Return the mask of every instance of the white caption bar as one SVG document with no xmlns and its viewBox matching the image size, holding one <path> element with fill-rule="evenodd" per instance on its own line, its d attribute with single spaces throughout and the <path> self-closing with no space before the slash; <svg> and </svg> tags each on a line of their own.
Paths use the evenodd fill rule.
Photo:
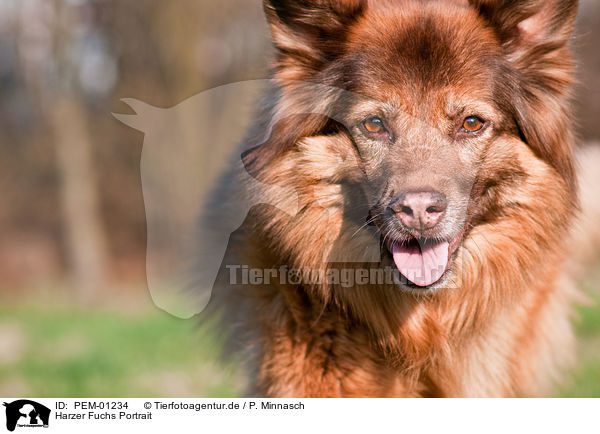
<svg viewBox="0 0 600 434">
<path fill-rule="evenodd" d="M 469 433 L 556 432 L 582 432 L 597 428 L 597 413 L 600 403 L 597 399 L 582 400 L 576 399 L 468 400 L 366 399 L 215 399 L 163 398 L 135 399 L 87 399 L 3 398 L 0 432 L 13 432 L 21 434 L 86 433 L 177 432 L 227 433 L 242 432 L 313 433 L 317 432 L 352 433 L 396 432 L 445 434 L 451 432 Z"/>
</svg>

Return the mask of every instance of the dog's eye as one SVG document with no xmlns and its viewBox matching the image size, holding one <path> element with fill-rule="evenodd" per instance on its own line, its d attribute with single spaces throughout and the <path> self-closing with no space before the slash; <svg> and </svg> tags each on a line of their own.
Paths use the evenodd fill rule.
<svg viewBox="0 0 600 434">
<path fill-rule="evenodd" d="M 372 117 L 374 118 L 367 119 L 363 124 L 365 129 L 368 133 L 375 134 L 380 134 L 386 131 L 383 122 L 380 118 L 376 117 Z"/>
<path fill-rule="evenodd" d="M 478 117 L 474 116 L 470 116 L 465 119 L 462 126 L 462 130 L 465 132 L 470 133 L 474 133 L 479 131 L 483 129 L 485 122 L 481 119 Z"/>
</svg>

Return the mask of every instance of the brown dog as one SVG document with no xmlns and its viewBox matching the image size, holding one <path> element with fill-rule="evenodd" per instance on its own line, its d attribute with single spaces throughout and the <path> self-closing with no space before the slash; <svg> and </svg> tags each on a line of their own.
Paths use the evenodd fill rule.
<svg viewBox="0 0 600 434">
<path fill-rule="evenodd" d="M 265 9 L 277 52 L 273 88 L 248 140 L 255 148 L 243 156 L 246 168 L 264 187 L 246 189 L 231 179 L 219 189 L 216 202 L 243 200 L 282 205 L 254 207 L 242 228 L 232 235 L 225 266 L 217 281 L 213 301 L 233 327 L 232 340 L 246 347 L 253 369 L 253 394 L 284 397 L 391 397 L 534 396 L 546 394 L 572 355 L 573 339 L 569 318 L 573 289 L 564 272 L 567 254 L 565 243 L 577 205 L 577 185 L 573 164 L 573 115 L 568 101 L 573 67 L 568 44 L 576 14 L 577 0 L 265 0 Z M 308 270 L 322 278 L 282 278 L 283 270 Z M 254 270 L 251 279 L 232 280 L 231 265 Z M 276 270 L 269 280 L 255 270 Z M 267 130 L 271 131 L 266 143 L 257 138 Z M 295 208 L 295 215 L 281 210 Z M 392 269 L 393 281 L 385 278 Z"/>
</svg>

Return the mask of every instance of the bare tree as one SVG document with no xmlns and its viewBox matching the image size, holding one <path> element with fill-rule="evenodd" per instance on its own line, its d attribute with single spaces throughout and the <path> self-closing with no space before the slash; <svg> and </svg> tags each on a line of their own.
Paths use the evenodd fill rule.
<svg viewBox="0 0 600 434">
<path fill-rule="evenodd" d="M 63 224 L 64 243 L 71 276 L 79 297 L 83 299 L 93 299 L 99 289 L 106 284 L 108 256 L 105 233 L 100 213 L 98 190 L 93 161 L 93 141 L 89 131 L 87 114 L 81 93 L 77 87 L 77 59 L 70 50 L 76 43 L 77 34 L 72 27 L 74 8 L 67 2 L 55 0 L 50 3 L 23 6 L 19 29 L 19 48 L 22 53 L 23 65 L 28 81 L 28 90 L 34 99 L 48 130 L 48 143 L 54 144 L 59 185 L 60 204 Z M 38 47 L 47 47 L 47 53 Z"/>
</svg>

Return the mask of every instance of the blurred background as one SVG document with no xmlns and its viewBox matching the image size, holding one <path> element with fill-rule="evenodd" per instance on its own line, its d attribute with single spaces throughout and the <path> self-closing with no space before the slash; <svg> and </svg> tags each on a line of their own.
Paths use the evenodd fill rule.
<svg viewBox="0 0 600 434">
<path fill-rule="evenodd" d="M 267 77 L 271 49 L 260 0 L 134 0 L 0 0 L 0 396 L 236 396 L 245 385 L 234 364 L 225 367 L 215 358 L 220 344 L 209 326 L 198 327 L 193 321 L 175 318 L 153 306 L 146 283 L 146 222 L 140 175 L 140 160 L 144 135 L 118 122 L 110 113 L 132 113 L 120 98 L 136 98 L 158 107 L 171 107 L 202 91 L 233 82 Z M 583 0 L 575 43 L 579 63 L 576 114 L 582 140 L 589 143 L 600 137 L 600 0 Z M 578 309 L 579 361 L 576 369 L 557 392 L 557 396 L 600 396 L 600 265 L 580 282 L 590 301 Z"/>
</svg>

